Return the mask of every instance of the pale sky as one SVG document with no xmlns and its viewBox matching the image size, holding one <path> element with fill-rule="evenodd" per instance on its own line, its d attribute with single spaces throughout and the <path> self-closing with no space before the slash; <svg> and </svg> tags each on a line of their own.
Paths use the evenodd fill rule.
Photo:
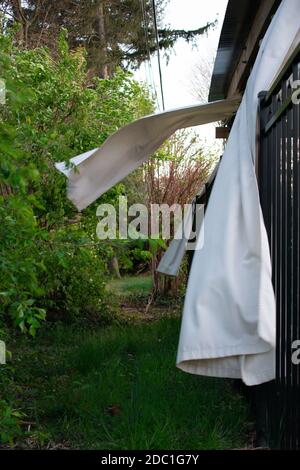
<svg viewBox="0 0 300 470">
<path fill-rule="evenodd" d="M 214 57 L 217 49 L 220 35 L 228 0 L 169 0 L 165 16 L 165 24 L 172 28 L 181 29 L 196 29 L 208 23 L 218 19 L 217 26 L 213 29 L 209 30 L 208 34 L 200 36 L 197 41 L 197 48 L 193 48 L 191 44 L 187 44 L 184 40 L 180 39 L 177 43 L 168 63 L 168 65 L 162 54 L 162 71 L 165 105 L 165 110 L 197 104 L 198 100 L 193 96 L 192 87 L 192 81 L 193 71 L 196 65 L 203 59 Z M 136 79 L 149 83 L 155 83 L 159 104 L 156 111 L 162 111 L 157 57 L 153 56 L 151 60 L 151 70 L 148 64 L 143 64 L 140 69 L 135 74 Z M 221 141 L 216 141 L 215 136 L 215 126 L 211 124 L 201 126 L 192 128 L 199 135 L 201 139 L 208 147 L 215 148 L 217 153 L 221 150 Z"/>
<path fill-rule="evenodd" d="M 191 78 L 195 64 L 199 63 L 202 58 L 214 56 L 216 52 L 223 21 L 227 4 L 227 0 L 170 0 L 165 13 L 165 23 L 172 28 L 183 29 L 196 29 L 218 18 L 218 25 L 209 31 L 207 36 L 205 35 L 199 37 L 197 43 L 199 48 L 192 48 L 192 44 L 188 44 L 183 40 L 179 40 L 171 57 L 168 64 L 162 55 L 162 71 L 165 102 L 165 110 L 197 103 L 197 99 L 192 96 L 191 87 Z M 152 71 L 159 99 L 160 97 L 160 88 L 158 74 L 157 57 L 153 56 L 151 60 Z M 145 63 L 135 75 L 137 79 L 150 82 L 149 77 L 149 69 Z"/>
</svg>

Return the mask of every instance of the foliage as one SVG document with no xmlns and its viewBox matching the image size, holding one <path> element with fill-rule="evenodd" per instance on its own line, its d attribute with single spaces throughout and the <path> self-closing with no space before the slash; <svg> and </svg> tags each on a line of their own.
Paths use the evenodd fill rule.
<svg viewBox="0 0 300 470">
<path fill-rule="evenodd" d="M 10 318 L 22 331 L 34 335 L 45 318 L 46 310 L 71 318 L 78 317 L 79 313 L 106 317 L 108 302 L 104 287 L 106 275 L 106 260 L 110 252 L 108 245 L 96 246 L 94 233 L 96 225 L 95 205 L 79 216 L 65 196 L 65 178 L 55 170 L 54 163 L 71 157 L 99 145 L 119 127 L 152 109 L 152 102 L 145 89 L 137 84 L 128 73 L 119 70 L 112 80 L 94 79 L 92 87 L 86 69 L 85 51 L 81 50 L 70 52 L 63 33 L 58 44 L 58 56 L 54 60 L 47 49 L 19 50 L 13 44 L 12 37 L 0 36 L 0 57 L 1 75 L 7 85 L 7 104 L 0 106 L 0 195 L 1 199 L 0 212 L 0 319 Z M 120 184 L 104 196 L 105 202 L 114 202 L 122 188 Z"/>
<path fill-rule="evenodd" d="M 184 129 L 177 132 L 161 147 L 155 156 L 145 165 L 144 176 L 145 186 L 147 190 L 147 196 L 148 208 L 153 204 L 166 204 L 170 209 L 174 204 L 179 205 L 183 210 L 184 204 L 190 204 L 195 196 L 207 180 L 213 166 L 215 155 L 205 151 L 199 135 L 188 130 Z M 162 256 L 163 251 L 166 247 L 154 240 L 150 240 L 150 247 L 152 247 L 152 257 L 150 266 L 153 278 L 154 291 L 155 295 L 160 294 L 167 295 L 171 294 L 175 297 L 179 295 L 179 288 L 181 283 L 185 284 L 186 276 L 186 272 L 180 272 L 180 276 L 173 278 L 169 278 L 160 274 L 156 270 Z M 174 236 L 176 224 L 174 223 L 175 217 L 170 216 L 170 237 Z"/>
<path fill-rule="evenodd" d="M 48 294 L 42 299 L 48 311 L 48 317 L 52 319 L 61 319 L 64 311 L 64 321 L 76 320 L 82 322 L 90 321 L 103 324 L 111 322 L 114 309 L 105 287 L 106 283 L 105 274 L 106 266 L 96 247 L 90 245 L 90 240 L 76 228 L 66 230 L 58 230 L 48 244 L 43 246 L 42 256 L 45 264 L 45 271 L 43 277 L 44 290 Z"/>
<path fill-rule="evenodd" d="M 103 77 L 110 76 L 115 72 L 117 67 L 127 63 L 137 67 L 157 51 L 153 4 L 153 0 L 124 0 L 120 1 L 108 0 L 52 0 L 27 0 L 26 4 L 15 0 L 0 0 L 0 9 L 6 19 L 6 24 L 11 25 L 19 24 L 18 36 L 19 44 L 28 48 L 33 48 L 45 44 L 52 49 L 55 44 L 52 39 L 57 37 L 62 27 L 69 30 L 69 43 L 72 48 L 83 46 L 87 49 L 90 72 Z M 191 31 L 180 30 L 161 26 L 167 0 L 156 0 L 157 17 L 158 21 L 159 48 L 167 52 L 171 51 L 178 39 L 182 38 L 186 41 L 195 44 L 198 37 L 207 32 L 215 23 L 209 23 Z"/>
<path fill-rule="evenodd" d="M 209 153 L 204 147 L 200 137 L 195 133 L 184 129 L 176 132 L 161 148 L 155 157 L 151 159 L 146 167 L 146 173 L 145 180 L 147 188 L 149 203 L 153 202 L 162 204 L 165 203 L 171 206 L 175 203 L 183 205 L 191 202 L 194 197 L 199 191 L 207 180 L 216 160 L 216 155 Z"/>
<path fill-rule="evenodd" d="M 22 418 L 23 414 L 17 410 L 13 409 L 6 401 L 0 399 L 0 444 L 7 444 L 14 445 L 14 440 L 22 435 L 22 430 L 20 424 L 20 418 Z"/>
</svg>

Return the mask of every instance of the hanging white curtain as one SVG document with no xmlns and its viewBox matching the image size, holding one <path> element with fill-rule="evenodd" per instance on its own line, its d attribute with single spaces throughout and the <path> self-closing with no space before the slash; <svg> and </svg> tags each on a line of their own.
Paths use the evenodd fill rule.
<svg viewBox="0 0 300 470">
<path fill-rule="evenodd" d="M 191 205 L 189 211 L 185 212 L 181 227 L 179 227 L 175 235 L 168 248 L 161 259 L 156 271 L 166 275 L 177 276 L 186 251 L 191 249 L 196 250 L 196 243 L 190 244 L 190 240 L 193 239 L 194 235 L 199 239 L 199 235 L 204 215 L 204 205 L 195 204 L 195 210 L 194 214 Z M 214 169 L 207 183 L 212 184 L 217 172 L 219 166 L 219 162 Z M 205 192 L 206 190 L 204 186 L 197 196 L 199 199 Z M 195 217 L 196 224 L 195 225 L 195 234 L 193 234 L 193 217 Z M 197 244 L 199 249 L 204 241 L 202 237 Z M 202 235 L 203 237 L 203 230 Z"/>
<path fill-rule="evenodd" d="M 234 122 L 225 151 L 215 181 L 205 216 L 203 248 L 195 251 L 186 294 L 177 359 L 177 366 L 188 373 L 224 377 L 241 378 L 248 385 L 259 384 L 273 379 L 275 375 L 275 302 L 271 279 L 271 267 L 268 241 L 261 210 L 254 164 L 256 145 L 256 126 L 258 102 L 258 93 L 263 90 L 268 90 L 282 63 L 299 29 L 300 23 L 299 9 L 300 4 L 299 0 L 283 0 L 263 40 L 240 107 Z"/>
<path fill-rule="evenodd" d="M 93 202 L 101 195 L 146 161 L 160 146 L 163 142 L 179 129 L 227 119 L 238 109 L 239 99 L 230 99 L 201 105 L 191 106 L 144 117 L 122 128 L 106 140 L 102 147 L 90 151 L 70 159 L 71 167 L 63 162 L 56 164 L 56 168 L 68 177 L 68 197 L 80 211 Z"/>
<path fill-rule="evenodd" d="M 161 259 L 159 264 L 157 268 L 157 272 L 161 272 L 159 273 L 172 276 L 177 276 L 178 272 L 184 256 L 186 252 L 188 243 L 191 236 L 192 231 L 193 219 L 193 205 L 191 204 L 188 211 L 184 214 L 184 218 L 181 225 L 178 229 L 173 240 L 171 242 L 167 250 Z"/>
</svg>

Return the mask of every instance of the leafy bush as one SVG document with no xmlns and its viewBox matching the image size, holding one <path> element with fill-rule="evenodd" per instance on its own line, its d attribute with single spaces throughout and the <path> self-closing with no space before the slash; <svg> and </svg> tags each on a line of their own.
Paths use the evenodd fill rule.
<svg viewBox="0 0 300 470">
<path fill-rule="evenodd" d="M 55 239 L 45 245 L 42 254 L 45 267 L 42 279 L 45 291 L 43 302 L 48 311 L 49 318 L 71 321 L 80 319 L 101 323 L 106 323 L 110 321 L 114 310 L 111 300 L 105 288 L 106 282 L 105 263 L 96 246 L 91 248 L 89 239 L 77 230 L 59 230 L 55 235 Z"/>
<path fill-rule="evenodd" d="M 10 404 L 3 400 L 0 400 L 0 444 L 5 444 L 9 443 L 11 446 L 14 442 L 14 440 L 22 434 L 20 423 L 20 419 L 24 416 L 21 412 L 12 408 Z"/>
<path fill-rule="evenodd" d="M 98 146 L 119 127 L 139 116 L 151 111 L 152 103 L 145 89 L 131 79 L 131 75 L 121 70 L 110 80 L 92 79 L 88 76 L 84 50 L 69 51 L 64 32 L 59 40 L 58 55 L 54 59 L 47 49 L 23 50 L 16 48 L 12 37 L 7 34 L 0 36 L 0 69 L 7 88 L 7 103 L 0 106 L 0 316 L 0 322 L 9 319 L 24 332 L 33 335 L 45 319 L 47 311 L 54 318 L 71 320 L 82 315 L 106 319 L 109 314 L 109 300 L 105 291 L 106 261 L 111 254 L 111 248 L 106 244 L 95 246 L 95 233 L 96 225 L 95 206 L 89 207 L 79 218 L 71 203 L 66 199 L 65 178 L 55 170 L 54 163 L 63 160 L 68 161 L 70 157 Z M 103 196 L 102 200 L 114 203 L 123 187 L 119 185 Z"/>
</svg>

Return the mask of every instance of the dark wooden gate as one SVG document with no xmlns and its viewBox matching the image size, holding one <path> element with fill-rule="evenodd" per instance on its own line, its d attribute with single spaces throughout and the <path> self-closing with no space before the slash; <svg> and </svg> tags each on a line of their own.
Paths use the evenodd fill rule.
<svg viewBox="0 0 300 470">
<path fill-rule="evenodd" d="M 258 177 L 261 203 L 270 246 L 274 289 L 276 298 L 277 322 L 276 366 L 276 382 L 268 385 L 266 395 L 268 441 L 273 448 L 300 449 L 300 366 L 299 362 L 300 356 L 299 265 L 299 238 L 300 176 L 299 169 L 300 147 L 299 122 L 300 98 L 300 47 L 295 52 L 275 83 L 269 91 L 260 93 L 260 114 L 261 122 L 260 153 L 258 163 Z"/>
</svg>

